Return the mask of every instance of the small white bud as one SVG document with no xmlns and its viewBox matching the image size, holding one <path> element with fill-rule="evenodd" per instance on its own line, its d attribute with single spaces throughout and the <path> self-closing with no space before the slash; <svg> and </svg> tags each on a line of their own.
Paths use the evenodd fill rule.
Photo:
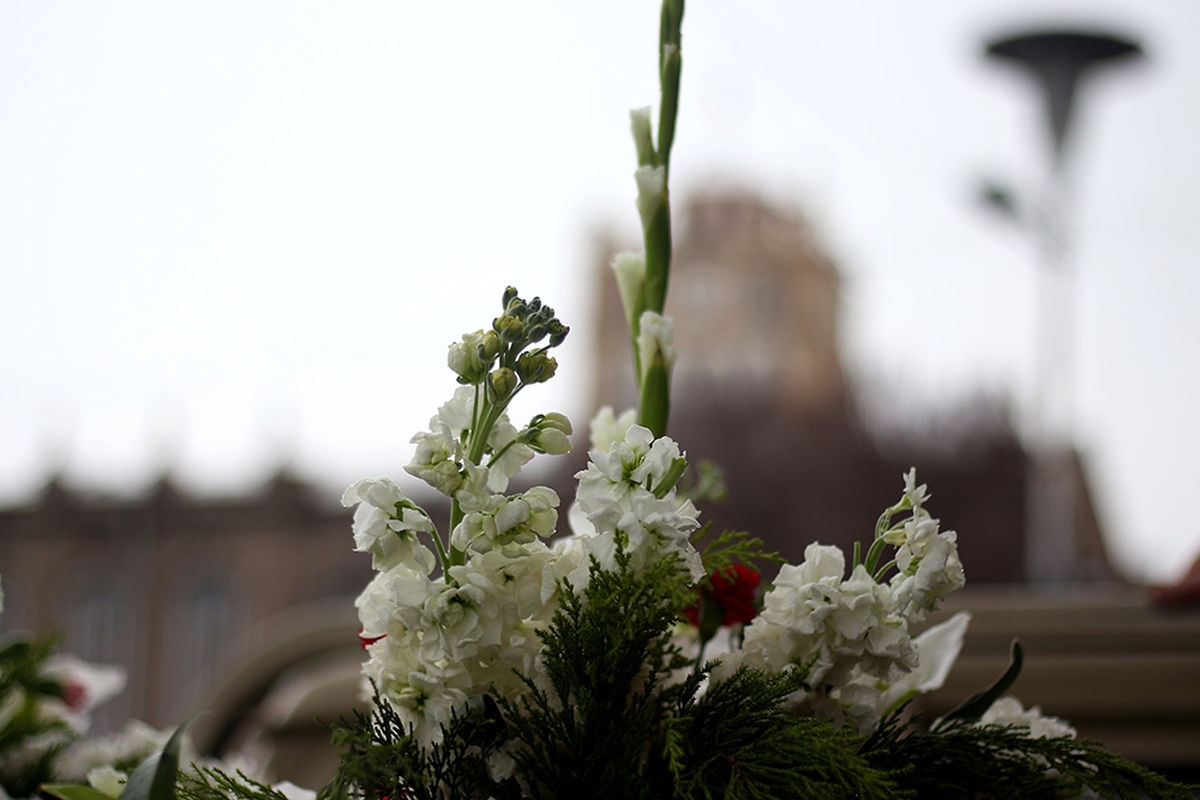
<svg viewBox="0 0 1200 800">
<path fill-rule="evenodd" d="M 669 376 L 679 353 L 673 344 L 673 322 L 671 317 L 647 310 L 642 313 L 640 320 L 640 330 L 637 341 L 643 381 L 656 352 L 661 354 L 664 366 Z"/>
<path fill-rule="evenodd" d="M 666 194 L 666 173 L 663 167 L 640 166 L 634 174 L 638 189 L 637 205 L 644 229 L 648 227 L 656 209 L 665 202 Z"/>
<path fill-rule="evenodd" d="M 623 252 L 616 255 L 611 266 L 615 275 L 621 300 L 625 313 L 627 325 L 632 329 L 634 311 L 642 290 L 646 271 L 644 254 L 629 252 Z"/>
</svg>

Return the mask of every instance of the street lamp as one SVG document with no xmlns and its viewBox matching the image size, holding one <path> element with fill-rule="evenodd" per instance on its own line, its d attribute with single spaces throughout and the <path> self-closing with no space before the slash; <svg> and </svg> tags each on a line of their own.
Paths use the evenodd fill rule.
<svg viewBox="0 0 1200 800">
<path fill-rule="evenodd" d="M 1143 53 L 1139 44 L 1112 32 L 1053 29 L 1006 36 L 986 44 L 987 57 L 1015 66 L 1032 76 L 1044 99 L 1051 146 L 1051 168 L 1046 193 L 1029 222 L 1038 253 L 1039 271 L 1035 326 L 1035 393 L 1030 428 L 1031 467 L 1027 484 L 1026 577 L 1034 583 L 1058 583 L 1078 577 L 1076 543 L 1077 467 L 1071 437 L 1073 349 L 1073 281 L 1067 237 L 1067 154 L 1074 103 L 1085 78 L 1102 66 L 1136 59 Z"/>
</svg>

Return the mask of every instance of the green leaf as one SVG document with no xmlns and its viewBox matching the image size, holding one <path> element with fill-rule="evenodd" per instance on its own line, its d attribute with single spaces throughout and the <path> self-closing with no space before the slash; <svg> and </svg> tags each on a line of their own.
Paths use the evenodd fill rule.
<svg viewBox="0 0 1200 800">
<path fill-rule="evenodd" d="M 39 787 L 39 792 L 51 795 L 62 800 L 113 800 L 113 798 L 105 793 L 85 785 L 63 784 L 44 784 Z"/>
<path fill-rule="evenodd" d="M 185 732 L 200 714 L 193 716 L 180 725 L 168 740 L 161 752 L 147 757 L 137 768 L 130 777 L 118 800 L 175 800 L 177 777 L 180 753 Z"/>
<path fill-rule="evenodd" d="M 946 720 L 956 719 L 968 721 L 978 720 L 991 705 L 1012 686 L 1019 674 L 1023 663 L 1023 652 L 1018 640 L 1014 639 L 1011 646 L 1011 654 L 1009 666 L 996 682 L 986 689 L 976 693 L 942 718 Z"/>
</svg>

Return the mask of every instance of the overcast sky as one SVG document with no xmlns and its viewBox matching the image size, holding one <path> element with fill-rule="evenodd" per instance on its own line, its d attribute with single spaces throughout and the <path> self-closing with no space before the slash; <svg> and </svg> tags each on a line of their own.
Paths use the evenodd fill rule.
<svg viewBox="0 0 1200 800">
<path fill-rule="evenodd" d="M 364 474 L 400 474 L 410 438 L 452 389 L 444 345 L 491 319 L 505 283 L 545 298 L 573 328 L 558 377 L 530 406 L 587 417 L 590 237 L 598 227 L 635 231 L 627 110 L 655 102 L 656 3 L 628 0 L 599 3 L 66 2 L 8 0 L 0 12 L 0 504 L 27 499 L 56 468 L 80 485 L 132 493 L 167 467 L 186 485 L 217 493 L 261 481 L 284 460 L 332 489 Z M 999 177 L 1031 199 L 1045 189 L 1047 158 L 1041 110 L 1028 83 L 979 55 L 988 37 L 1046 22 L 1112 26 L 1142 41 L 1149 55 L 1141 65 L 1100 76 L 1082 98 L 1072 162 L 1075 359 L 1072 432 L 1089 462 L 1114 556 L 1132 578 L 1172 578 L 1200 551 L 1200 527 L 1190 503 L 1200 476 L 1200 374 L 1194 369 L 1200 280 L 1196 190 L 1200 182 L 1200 7 L 1191 2 L 752 2 L 688 1 L 683 92 L 672 178 L 677 196 L 726 184 L 753 189 L 811 215 L 845 276 L 845 356 L 859 381 L 903 387 L 903 402 L 942 406 L 980 389 L 1009 396 L 1027 420 L 1033 387 L 1034 258 L 1028 237 L 980 208 L 973 195 L 982 175 Z"/>
</svg>

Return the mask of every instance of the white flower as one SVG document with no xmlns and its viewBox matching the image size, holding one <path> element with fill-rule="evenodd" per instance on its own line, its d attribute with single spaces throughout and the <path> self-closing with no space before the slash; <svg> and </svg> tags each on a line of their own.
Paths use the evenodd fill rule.
<svg viewBox="0 0 1200 800">
<path fill-rule="evenodd" d="M 589 428 L 591 449 L 602 452 L 608 452 L 617 442 L 623 442 L 630 427 L 636 424 L 637 414 L 636 409 L 626 409 L 618 417 L 610 406 L 602 406 L 590 423 Z"/>
<path fill-rule="evenodd" d="M 927 485 L 923 484 L 918 486 L 916 483 L 916 472 L 915 468 L 911 468 L 908 472 L 904 474 L 904 496 L 914 510 L 920 510 L 923 506 L 931 497 L 927 491 Z"/>
<path fill-rule="evenodd" d="M 1066 736 L 1074 738 L 1076 734 L 1075 729 L 1063 720 L 1059 718 L 1042 714 L 1040 706 L 1033 706 L 1026 710 L 1015 697 L 1007 696 L 996 700 L 979 719 L 978 725 L 1009 725 L 1029 729 L 1029 736 L 1033 738 L 1054 738 Z"/>
<path fill-rule="evenodd" d="M 49 700 L 43 703 L 41 710 L 49 716 L 61 719 L 77 734 L 84 734 L 90 725 L 89 711 L 123 691 L 126 684 L 126 673 L 120 666 L 90 663 L 68 655 L 56 655 L 47 663 L 44 674 L 64 687 L 63 701 Z"/>
<path fill-rule="evenodd" d="M 945 596 L 965 586 L 965 577 L 962 565 L 957 554 L 956 535 L 955 531 L 947 531 L 919 541 L 907 543 L 899 548 L 896 554 L 896 563 L 900 571 L 892 579 L 891 584 L 894 592 L 899 613 L 912 623 L 922 620 L 927 612 L 935 610 Z"/>
<path fill-rule="evenodd" d="M 463 464 L 465 474 L 459 488 L 454 494 L 454 498 L 459 504 L 462 510 L 466 512 L 481 510 L 493 504 L 494 496 L 489 488 L 490 470 L 485 466 L 478 466 L 467 460 Z"/>
<path fill-rule="evenodd" d="M 414 569 L 404 564 L 398 564 L 375 576 L 355 601 L 364 638 L 373 638 L 389 635 L 395 632 L 393 625 L 397 624 L 409 629 L 420 627 L 421 611 L 427 598 L 435 585 L 426 572 Z"/>
<path fill-rule="evenodd" d="M 489 462 L 488 487 L 492 492 L 503 492 L 507 487 L 509 479 L 518 473 L 524 464 L 533 458 L 535 452 L 528 445 L 516 442 L 519 432 L 507 419 L 502 418 L 493 426 L 488 438 L 488 444 L 493 453 L 503 454 Z"/>
<path fill-rule="evenodd" d="M 960 611 L 948 619 L 922 632 L 914 641 L 918 656 L 918 665 L 915 670 L 890 687 L 884 699 L 893 703 L 912 693 L 923 694 L 941 687 L 958 657 L 971 617 L 970 612 Z"/>
<path fill-rule="evenodd" d="M 916 654 L 904 619 L 896 615 L 889 587 L 876 583 L 861 564 L 855 568 L 849 580 L 843 580 L 845 560 L 840 548 L 812 543 L 806 549 L 803 564 L 782 566 L 771 590 L 764 597 L 764 609 L 744 631 L 745 662 L 775 672 L 794 667 L 807 667 L 810 686 L 834 686 L 846 683 L 855 668 L 877 679 L 894 681 L 916 666 Z"/>
<path fill-rule="evenodd" d="M 463 482 L 459 465 L 459 447 L 449 428 L 441 424 L 429 431 L 416 433 L 411 440 L 417 446 L 412 459 L 405 469 L 410 474 L 424 481 L 441 493 L 451 497 Z"/>
<path fill-rule="evenodd" d="M 445 427 L 453 438 L 457 439 L 463 431 L 469 428 L 472 424 L 477 388 L 470 386 L 459 386 L 448 401 L 439 406 L 438 413 L 429 421 L 430 430 L 436 430 L 440 427 Z"/>
<path fill-rule="evenodd" d="M 346 489 L 342 497 L 343 506 L 357 505 L 352 526 L 356 551 L 372 553 L 374 569 L 384 570 L 401 562 L 422 567 L 427 574 L 433 569 L 435 557 L 432 551 L 418 541 L 417 534 L 436 535 L 433 524 L 426 514 L 406 498 L 398 486 L 389 478 L 359 480 Z"/>
<path fill-rule="evenodd" d="M 448 349 L 447 364 L 465 383 L 473 385 L 483 380 L 492 361 L 502 345 L 498 335 L 493 331 L 478 330 L 472 333 L 463 334 L 461 342 L 451 344 Z"/>
<path fill-rule="evenodd" d="M 56 775 L 62 781 L 81 781 L 85 779 L 99 790 L 116 796 L 120 794 L 120 789 L 113 793 L 93 782 L 93 772 L 116 763 L 136 763 L 161 749 L 172 731 L 158 729 L 138 720 L 129 720 L 121 730 L 110 734 L 78 740 L 66 747 L 56 760 Z M 115 776 L 105 772 L 100 772 L 96 775 L 110 787 Z M 124 778 L 123 773 L 117 773 L 117 777 Z"/>
<path fill-rule="evenodd" d="M 614 442 L 608 450 L 594 449 L 589 452 L 588 468 L 576 474 L 579 483 L 575 502 L 594 530 L 587 547 L 605 569 L 610 569 L 617 538 L 624 537 L 634 570 L 643 567 L 657 556 L 676 554 L 695 580 L 700 580 L 705 574 L 700 558 L 690 540 L 690 534 L 699 527 L 698 512 L 690 500 L 680 499 L 673 488 L 665 492 L 661 485 L 677 459 L 683 459 L 678 446 L 668 437 L 655 438 L 648 428 L 630 424 L 622 441 Z"/>
<path fill-rule="evenodd" d="M 469 549 L 479 553 L 486 553 L 498 546 L 512 558 L 524 554 L 523 546 L 535 541 L 537 537 L 545 538 L 553 534 L 557 521 L 558 495 L 546 487 L 535 487 L 524 493 L 510 498 L 495 494 L 483 509 L 468 513 L 452 533 L 451 546 L 462 551 Z"/>
</svg>

